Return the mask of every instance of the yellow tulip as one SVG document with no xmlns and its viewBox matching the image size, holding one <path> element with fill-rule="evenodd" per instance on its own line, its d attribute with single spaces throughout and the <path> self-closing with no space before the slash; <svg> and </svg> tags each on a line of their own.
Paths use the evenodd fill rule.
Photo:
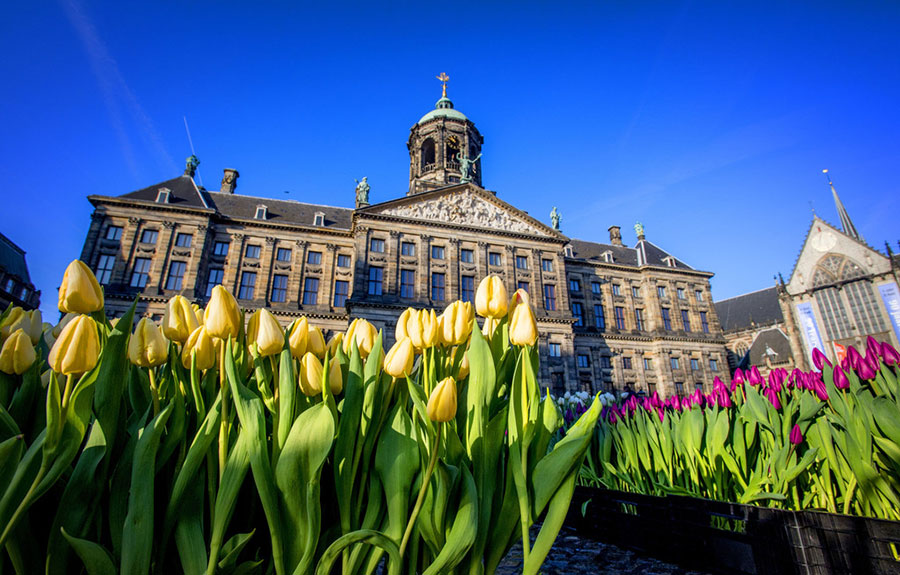
<svg viewBox="0 0 900 575">
<path fill-rule="evenodd" d="M 213 288 L 210 300 L 206 308 L 203 322 L 210 336 L 223 339 L 237 336 L 242 320 L 241 311 L 234 296 L 221 285 L 217 285 Z"/>
<path fill-rule="evenodd" d="M 0 349 L 0 371 L 9 374 L 22 375 L 34 362 L 36 357 L 34 347 L 29 336 L 24 329 L 19 328 L 7 338 Z"/>
<path fill-rule="evenodd" d="M 162 332 L 169 340 L 183 344 L 200 324 L 197 320 L 197 317 L 189 301 L 184 297 L 180 295 L 176 295 L 168 300 L 162 322 Z"/>
<path fill-rule="evenodd" d="M 397 321 L 395 329 L 395 341 L 400 341 L 409 336 L 407 329 L 407 324 L 411 315 L 416 313 L 416 309 L 409 307 L 401 313 Z"/>
<path fill-rule="evenodd" d="M 521 302 L 516 305 L 512 318 L 509 323 L 509 342 L 515 345 L 526 345 L 533 346 L 537 340 L 538 332 L 536 321 L 530 305 L 526 302 Z"/>
<path fill-rule="evenodd" d="M 412 370 L 415 357 L 415 351 L 411 340 L 408 336 L 394 344 L 386 355 L 384 362 L 384 371 L 393 377 L 398 378 L 403 378 L 409 375 Z"/>
<path fill-rule="evenodd" d="M 352 344 L 355 340 L 361 356 L 364 360 L 371 351 L 378 334 L 376 329 L 371 323 L 364 319 L 359 318 L 352 321 L 346 333 L 343 343 L 344 354 L 350 355 Z"/>
<path fill-rule="evenodd" d="M 52 330 L 52 335 L 54 339 L 58 339 L 60 335 L 69 322 L 76 318 L 79 314 L 70 312 L 66 314 Z"/>
<path fill-rule="evenodd" d="M 100 343 L 95 321 L 87 315 L 78 315 L 67 324 L 60 334 L 49 354 L 48 363 L 55 372 L 65 375 L 81 373 L 89 371 L 95 367 L 100 356 Z"/>
<path fill-rule="evenodd" d="M 25 329 L 24 320 L 25 322 L 25 310 L 22 308 L 14 305 L 0 324 L 0 342 L 18 329 Z"/>
<path fill-rule="evenodd" d="M 308 329 L 307 352 L 311 352 L 319 358 L 324 358 L 326 351 L 324 336 L 320 328 L 310 325 Z"/>
<path fill-rule="evenodd" d="M 196 356 L 196 365 L 197 369 L 202 371 L 214 367 L 216 363 L 216 347 L 214 341 L 205 326 L 198 326 L 191 334 L 183 347 L 181 358 L 183 366 L 187 369 L 191 369 L 191 360 L 192 356 Z"/>
<path fill-rule="evenodd" d="M 139 322 L 129 341 L 128 350 L 128 357 L 132 364 L 142 367 L 154 367 L 167 362 L 167 344 L 159 328 L 148 318 L 142 318 Z"/>
<path fill-rule="evenodd" d="M 86 264 L 79 260 L 73 260 L 66 269 L 59 291 L 58 307 L 60 311 L 67 313 L 71 312 L 85 314 L 101 310 L 104 305 L 104 299 L 103 292 L 94 274 Z"/>
<path fill-rule="evenodd" d="M 341 393 L 343 388 L 343 379 L 339 360 L 332 357 L 330 360 L 330 364 L 328 378 L 329 387 L 332 395 L 337 395 Z"/>
<path fill-rule="evenodd" d="M 476 293 L 475 306 L 478 314 L 483 317 L 501 318 L 507 313 L 508 298 L 506 289 L 501 278 L 495 275 L 488 275 L 480 283 Z"/>
<path fill-rule="evenodd" d="M 343 344 L 344 332 L 336 332 L 331 338 L 328 342 L 327 347 L 327 351 L 331 357 L 336 357 L 338 349 L 342 349 Z"/>
<path fill-rule="evenodd" d="M 36 345 L 40 340 L 42 332 L 42 319 L 40 310 L 25 311 L 19 307 L 14 307 L 0 325 L 0 341 L 4 340 L 21 328 L 29 337 L 33 345 Z"/>
<path fill-rule="evenodd" d="M 485 318 L 482 330 L 483 335 L 487 338 L 491 338 L 499 322 L 496 318 L 487 317 L 489 318 Z"/>
<path fill-rule="evenodd" d="M 26 331 L 30 338 L 33 345 L 37 345 L 40 340 L 43 330 L 42 314 L 40 310 L 35 309 L 26 313 L 30 320 L 30 327 Z"/>
<path fill-rule="evenodd" d="M 197 304 L 191 304 L 191 308 L 194 314 L 198 325 L 204 325 L 204 309 Z"/>
<path fill-rule="evenodd" d="M 507 315 L 508 322 L 511 322 L 516 306 L 522 303 L 526 305 L 530 305 L 530 296 L 526 290 L 519 288 L 514 292 L 509 301 L 509 305 Z"/>
<path fill-rule="evenodd" d="M 302 317 L 295 321 L 292 326 L 289 338 L 289 345 L 292 356 L 296 359 L 301 359 L 306 352 L 309 338 L 309 327 L 307 317 Z"/>
<path fill-rule="evenodd" d="M 284 333 L 277 319 L 267 309 L 261 309 L 255 315 L 257 320 L 253 334 L 252 341 L 256 344 L 260 356 L 266 357 L 278 354 L 283 350 L 285 338 Z"/>
<path fill-rule="evenodd" d="M 311 352 L 307 352 L 300 361 L 300 365 L 299 386 L 303 394 L 309 397 L 315 396 L 321 393 L 322 387 L 323 366 L 318 357 Z"/>
<path fill-rule="evenodd" d="M 440 382 L 432 392 L 428 400 L 426 411 L 430 420 L 437 422 L 446 422 L 451 420 L 456 416 L 457 406 L 457 392 L 456 383 L 453 377 L 447 377 Z"/>
<path fill-rule="evenodd" d="M 457 379 L 461 381 L 467 377 L 470 369 L 468 357 L 468 353 L 465 353 L 461 362 L 458 372 Z"/>
<path fill-rule="evenodd" d="M 464 343 L 468 338 L 472 328 L 472 321 L 474 318 L 474 311 L 470 302 L 455 301 L 446 308 L 442 314 L 439 321 L 440 331 L 440 338 L 443 343 L 448 346 L 458 345 Z"/>
<path fill-rule="evenodd" d="M 438 320 L 434 310 L 420 310 L 410 315 L 407 324 L 407 332 L 414 346 L 418 349 L 424 349 L 432 347 L 438 342 Z"/>
</svg>

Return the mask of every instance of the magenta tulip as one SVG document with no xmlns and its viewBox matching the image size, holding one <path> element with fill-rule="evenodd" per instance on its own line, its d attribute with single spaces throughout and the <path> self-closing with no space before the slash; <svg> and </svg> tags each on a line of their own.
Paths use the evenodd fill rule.
<svg viewBox="0 0 900 575">
<path fill-rule="evenodd" d="M 853 346 L 849 346 L 847 354 L 847 358 L 851 367 L 854 369 L 857 369 L 863 358 L 857 349 Z"/>
<path fill-rule="evenodd" d="M 833 374 L 833 381 L 835 386 L 839 389 L 845 389 L 849 387 L 849 381 L 843 369 L 839 367 L 836 367 Z"/>
<path fill-rule="evenodd" d="M 900 353 L 892 346 L 888 342 L 884 342 L 881 344 L 882 352 L 882 358 L 886 366 L 892 367 L 900 362 Z"/>
<path fill-rule="evenodd" d="M 763 379 L 757 367 L 758 366 L 752 366 L 750 372 L 749 377 L 749 381 L 751 385 L 760 385 L 763 383 Z"/>
<path fill-rule="evenodd" d="M 745 382 L 744 372 L 738 367 L 735 372 L 733 379 L 733 383 L 739 385 L 744 384 Z"/>
<path fill-rule="evenodd" d="M 814 347 L 812 354 L 813 362 L 816 368 L 821 372 L 826 363 L 829 367 L 833 365 L 831 363 L 820 349 Z"/>
<path fill-rule="evenodd" d="M 776 410 L 780 410 L 782 406 L 780 400 L 776 391 L 770 388 L 766 388 L 763 393 L 766 397 L 771 403 Z"/>
<path fill-rule="evenodd" d="M 881 345 L 873 336 L 869 335 L 867 338 L 867 345 L 866 343 L 867 354 L 873 354 L 877 356 L 881 356 Z"/>
<path fill-rule="evenodd" d="M 815 393 L 819 400 L 824 401 L 828 401 L 828 396 L 827 391 L 824 384 L 818 381 L 813 381 L 810 389 Z"/>
<path fill-rule="evenodd" d="M 870 380 L 875 378 L 876 374 L 876 370 L 865 360 L 861 360 L 858 365 L 856 371 L 858 377 L 862 380 Z"/>
<path fill-rule="evenodd" d="M 790 433 L 789 439 L 792 444 L 796 446 L 802 442 L 803 438 L 799 425 L 795 424 L 792 429 Z"/>
</svg>

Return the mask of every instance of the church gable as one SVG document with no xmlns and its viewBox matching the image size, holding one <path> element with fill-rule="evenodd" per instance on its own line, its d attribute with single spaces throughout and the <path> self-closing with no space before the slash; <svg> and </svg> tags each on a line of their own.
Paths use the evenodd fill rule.
<svg viewBox="0 0 900 575">
<path fill-rule="evenodd" d="M 461 189 L 436 191 L 372 206 L 363 210 L 367 214 L 446 223 L 467 227 L 480 228 L 513 233 L 554 238 L 562 238 L 561 233 L 537 221 L 510 205 L 467 186 Z"/>
</svg>

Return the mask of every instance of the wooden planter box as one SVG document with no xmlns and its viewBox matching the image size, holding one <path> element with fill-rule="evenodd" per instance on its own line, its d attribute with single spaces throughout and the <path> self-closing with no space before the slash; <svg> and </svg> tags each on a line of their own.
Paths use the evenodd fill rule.
<svg viewBox="0 0 900 575">
<path fill-rule="evenodd" d="M 818 512 L 796 512 L 679 496 L 658 497 L 601 489 L 578 487 L 575 492 L 567 519 L 567 525 L 577 528 L 583 535 L 648 554 L 690 568 L 730 575 L 883 575 L 900 573 L 900 563 L 894 559 L 891 544 L 900 552 L 900 522 L 889 521 Z"/>
</svg>

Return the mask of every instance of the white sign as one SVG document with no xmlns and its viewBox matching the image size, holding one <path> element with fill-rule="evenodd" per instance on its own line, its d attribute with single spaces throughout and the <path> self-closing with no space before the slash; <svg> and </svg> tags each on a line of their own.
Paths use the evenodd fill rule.
<svg viewBox="0 0 900 575">
<path fill-rule="evenodd" d="M 807 358 L 810 366 L 814 365 L 812 358 L 812 349 L 817 348 L 824 352 L 824 348 L 810 301 L 796 305 L 801 330 L 806 344 Z"/>
<path fill-rule="evenodd" d="M 900 342 L 900 293 L 896 283 L 887 283 L 879 286 L 879 291 L 892 322 L 895 334 Z"/>
</svg>

